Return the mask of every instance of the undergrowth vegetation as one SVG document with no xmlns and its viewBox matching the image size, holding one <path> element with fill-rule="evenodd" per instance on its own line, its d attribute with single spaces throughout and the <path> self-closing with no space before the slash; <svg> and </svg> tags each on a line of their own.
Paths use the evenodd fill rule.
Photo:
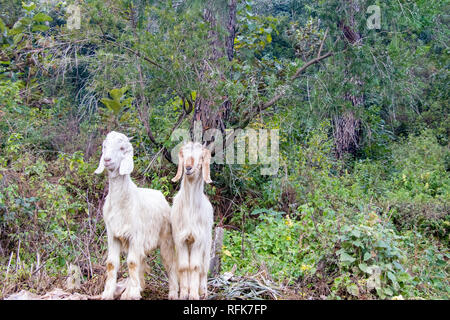
<svg viewBox="0 0 450 320">
<path fill-rule="evenodd" d="M 289 190 L 296 194 L 289 213 L 281 211 L 282 203 L 271 209 L 256 209 L 246 213 L 249 233 L 228 229 L 224 243 L 224 269 L 229 270 L 236 264 L 239 273 L 254 273 L 264 267 L 273 279 L 295 285 L 303 296 L 357 297 L 362 298 L 447 298 L 449 293 L 448 288 L 449 195 L 448 149 L 438 144 L 435 138 L 427 131 L 392 145 L 390 159 L 356 162 L 353 169 L 337 174 L 339 164 L 330 162 L 326 135 L 323 130 L 314 130 L 302 147 L 294 173 L 285 180 L 292 186 Z M 312 162 L 306 160 L 311 154 L 314 158 Z M 432 183 L 432 177 L 440 177 Z"/>
</svg>

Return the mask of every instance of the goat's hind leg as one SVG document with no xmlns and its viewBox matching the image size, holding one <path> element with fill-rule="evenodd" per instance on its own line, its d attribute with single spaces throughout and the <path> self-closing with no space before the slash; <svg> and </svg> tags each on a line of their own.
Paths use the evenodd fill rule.
<svg viewBox="0 0 450 320">
<path fill-rule="evenodd" d="M 201 298 L 203 299 L 207 299 L 208 295 L 207 288 L 208 273 L 210 265 L 211 253 L 211 244 L 212 240 L 209 236 L 205 245 L 202 257 L 202 262 L 200 274 L 200 282 L 199 293 Z"/>
<path fill-rule="evenodd" d="M 166 270 L 168 276 L 169 286 L 169 293 L 168 298 L 172 300 L 178 299 L 178 291 L 179 289 L 177 272 L 176 261 L 175 250 L 171 234 L 169 238 L 163 239 L 160 246 L 160 251 L 162 262 Z"/>
<path fill-rule="evenodd" d="M 146 256 L 143 256 L 141 260 L 141 266 L 139 269 L 139 277 L 140 281 L 141 291 L 145 290 L 145 274 L 150 271 L 150 269 L 148 265 L 146 260 Z"/>
<path fill-rule="evenodd" d="M 203 255 L 203 261 L 202 265 L 200 269 L 200 277 L 199 294 L 201 299 L 207 299 L 208 295 L 207 290 L 207 278 L 210 258 L 209 257 L 209 253 L 205 252 Z"/>
</svg>

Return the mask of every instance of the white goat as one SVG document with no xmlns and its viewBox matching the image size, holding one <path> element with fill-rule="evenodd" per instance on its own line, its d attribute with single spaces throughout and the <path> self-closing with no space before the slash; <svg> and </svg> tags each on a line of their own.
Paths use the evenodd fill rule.
<svg viewBox="0 0 450 320">
<path fill-rule="evenodd" d="M 204 192 L 204 182 L 211 183 L 210 174 L 210 163 L 211 153 L 198 142 L 189 142 L 180 149 L 179 154 L 177 175 L 171 180 L 174 182 L 178 181 L 184 173 L 180 189 L 174 198 L 170 217 L 176 251 L 177 263 L 177 273 L 180 291 L 179 295 L 180 299 L 197 299 L 201 297 L 207 298 L 207 275 L 209 264 L 212 238 L 211 233 L 213 222 L 213 207 Z"/>
<path fill-rule="evenodd" d="M 120 299 L 140 299 L 142 290 L 144 286 L 145 260 L 147 254 L 159 247 L 162 260 L 169 278 L 169 299 L 177 299 L 178 291 L 178 283 L 176 278 L 174 245 L 171 232 L 170 219 L 170 207 L 163 194 L 159 191 L 151 189 L 138 188 L 133 182 L 130 177 L 133 167 L 133 148 L 127 137 L 120 133 L 112 131 L 106 137 L 103 143 L 102 154 L 99 165 L 95 173 L 100 174 L 106 166 L 109 178 L 109 191 L 103 207 L 103 215 L 106 226 L 108 242 L 108 255 L 106 263 L 107 275 L 104 291 L 102 295 L 102 299 L 113 299 L 116 288 L 117 274 L 119 268 L 121 251 L 128 253 L 127 258 L 129 277 L 126 288 Z"/>
</svg>

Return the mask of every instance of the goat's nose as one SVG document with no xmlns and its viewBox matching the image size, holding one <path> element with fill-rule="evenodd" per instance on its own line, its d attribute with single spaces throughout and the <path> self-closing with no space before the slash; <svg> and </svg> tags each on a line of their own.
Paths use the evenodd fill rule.
<svg viewBox="0 0 450 320">
<path fill-rule="evenodd" d="M 192 168 L 192 166 L 186 166 L 187 171 L 190 171 Z"/>
<path fill-rule="evenodd" d="M 105 157 L 104 160 L 106 162 L 110 162 L 111 160 L 111 158 L 107 157 Z"/>
</svg>

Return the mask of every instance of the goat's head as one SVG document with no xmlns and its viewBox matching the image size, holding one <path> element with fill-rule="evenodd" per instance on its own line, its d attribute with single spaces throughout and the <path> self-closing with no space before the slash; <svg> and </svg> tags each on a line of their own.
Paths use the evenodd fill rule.
<svg viewBox="0 0 450 320">
<path fill-rule="evenodd" d="M 102 145 L 102 155 L 98 167 L 95 171 L 96 175 L 102 173 L 105 168 L 107 169 L 109 174 L 113 176 L 130 174 L 133 170 L 133 147 L 129 141 L 130 139 L 123 134 L 118 132 L 112 131 L 106 137 Z"/>
<path fill-rule="evenodd" d="M 189 142 L 180 149 L 178 156 L 178 168 L 176 176 L 171 180 L 174 182 L 178 181 L 184 173 L 187 179 L 192 180 L 198 179 L 202 175 L 204 182 L 211 183 L 212 181 L 210 177 L 210 166 L 211 152 L 205 147 L 201 144 L 197 142 Z"/>
</svg>

